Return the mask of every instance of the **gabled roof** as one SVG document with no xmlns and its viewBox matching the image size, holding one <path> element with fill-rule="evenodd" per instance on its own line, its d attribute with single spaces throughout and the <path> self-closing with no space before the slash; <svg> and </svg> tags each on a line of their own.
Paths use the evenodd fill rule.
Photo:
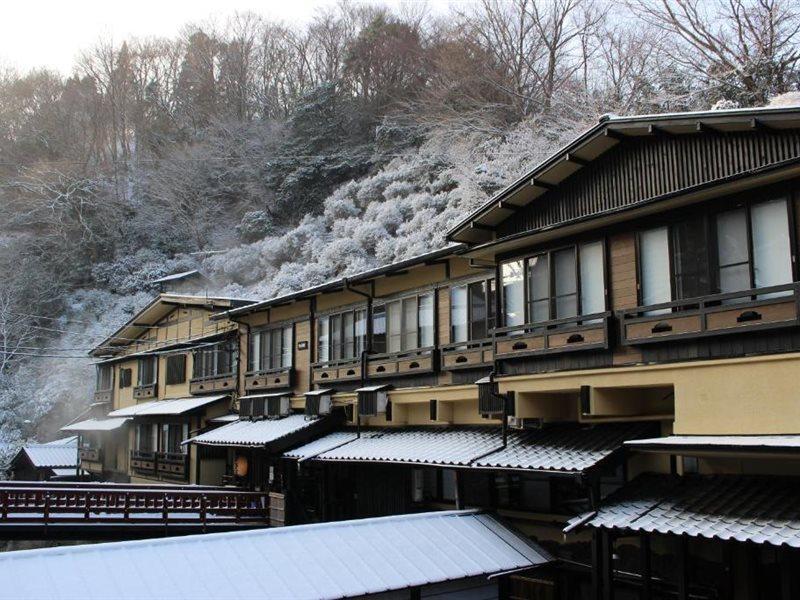
<svg viewBox="0 0 800 600">
<path fill-rule="evenodd" d="M 778 129 L 791 129 L 800 127 L 800 107 L 763 107 L 742 109 L 642 115 L 624 117 L 609 115 L 602 116 L 598 123 L 495 195 L 481 207 L 462 220 L 446 234 L 448 240 L 472 244 L 492 241 L 491 229 L 512 216 L 518 209 L 531 203 L 610 150 L 626 138 L 648 136 L 658 133 L 667 135 L 692 133 L 706 129 L 722 132 L 747 131 L 759 127 Z"/>
<path fill-rule="evenodd" d="M 228 398 L 228 394 L 214 395 L 172 399 L 158 400 L 137 404 L 109 412 L 108 417 L 114 418 L 123 417 L 164 416 L 185 414 L 222 400 Z"/>
<path fill-rule="evenodd" d="M 540 566 L 553 560 L 539 545 L 485 513 L 474 511 L 448 511 L 234 532 L 8 552 L 0 553 L 0 581 L 14 581 L 14 585 L 0 586 L 0 597 L 15 600 L 85 598 L 117 598 L 121 600 L 152 598 L 195 599 L 202 598 L 238 598 L 243 600 L 271 598 L 316 599 L 348 598 L 477 577 L 485 577 Z"/>
<path fill-rule="evenodd" d="M 103 356 L 113 353 L 114 349 L 130 345 L 131 341 L 142 335 L 145 331 L 159 322 L 178 306 L 186 306 L 203 307 L 213 311 L 220 311 L 253 304 L 253 300 L 237 298 L 190 295 L 163 293 L 157 296 L 144 308 L 135 315 L 125 324 L 102 342 L 89 353 L 93 356 Z"/>
<path fill-rule="evenodd" d="M 570 522 L 565 531 L 570 531 L 582 527 L 677 535 L 800 548 L 800 477 L 728 475 L 690 475 L 682 477 L 667 475 L 646 474 L 638 477 L 607 498 L 596 512 L 577 517 Z"/>
<path fill-rule="evenodd" d="M 20 452 L 25 454 L 33 466 L 37 468 L 68 467 L 73 467 L 77 465 L 77 439 L 74 443 L 61 445 L 41 444 L 31 444 L 24 446 Z"/>
<path fill-rule="evenodd" d="M 61 428 L 62 431 L 91 432 L 113 431 L 121 427 L 126 423 L 130 421 L 130 418 L 122 417 L 117 418 L 89 419 L 75 423 L 72 423 Z"/>
</svg>

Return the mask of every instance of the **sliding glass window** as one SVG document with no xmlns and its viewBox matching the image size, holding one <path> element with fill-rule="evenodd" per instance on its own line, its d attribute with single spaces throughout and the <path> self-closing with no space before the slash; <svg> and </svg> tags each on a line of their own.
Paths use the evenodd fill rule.
<svg viewBox="0 0 800 600">
<path fill-rule="evenodd" d="M 605 311 L 604 254 L 602 242 L 598 241 L 535 254 L 523 260 L 515 260 L 501 265 L 501 277 L 502 303 L 504 311 L 504 326 L 509 327 L 519 326 L 528 323 L 533 324 L 597 313 Z"/>
<path fill-rule="evenodd" d="M 365 349 L 366 333 L 366 309 L 353 309 L 338 313 L 319 316 L 317 320 L 317 362 L 326 362 L 334 360 L 344 360 L 358 358 Z"/>
<path fill-rule="evenodd" d="M 255 372 L 288 367 L 292 366 L 293 325 L 289 324 L 283 326 L 251 331 L 248 358 L 248 371 Z"/>
<path fill-rule="evenodd" d="M 495 326 L 495 281 L 491 279 L 471 283 L 451 288 L 451 343 L 464 342 L 474 340 L 481 340 L 487 338 Z"/>
<path fill-rule="evenodd" d="M 435 323 L 434 312 L 434 292 L 428 292 L 373 306 L 373 350 L 377 353 L 395 353 L 420 348 L 425 348 L 433 346 L 435 342 L 434 327 Z"/>
</svg>

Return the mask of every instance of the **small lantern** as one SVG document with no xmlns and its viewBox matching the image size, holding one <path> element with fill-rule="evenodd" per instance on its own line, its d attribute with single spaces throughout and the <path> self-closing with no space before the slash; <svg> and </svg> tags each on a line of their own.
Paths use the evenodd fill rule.
<svg viewBox="0 0 800 600">
<path fill-rule="evenodd" d="M 239 477 L 243 477 L 247 476 L 248 470 L 248 460 L 246 456 L 242 455 L 238 455 L 234 462 L 234 474 Z"/>
</svg>

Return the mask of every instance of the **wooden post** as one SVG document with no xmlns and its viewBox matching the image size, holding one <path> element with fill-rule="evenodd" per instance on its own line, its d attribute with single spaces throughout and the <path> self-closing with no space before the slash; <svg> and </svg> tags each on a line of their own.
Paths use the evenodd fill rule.
<svg viewBox="0 0 800 600">
<path fill-rule="evenodd" d="M 689 595 L 688 559 L 688 539 L 684 536 L 677 536 L 677 588 L 678 600 L 689 600 Z"/>
<path fill-rule="evenodd" d="M 797 574 L 794 569 L 797 565 L 796 557 L 792 549 L 782 546 L 779 550 L 779 561 L 781 581 L 781 598 L 785 600 L 789 600 L 797 597 L 800 592 L 800 586 L 797 585 Z"/>
<path fill-rule="evenodd" d="M 723 542 L 722 551 L 723 568 L 724 568 L 723 588 L 720 595 L 721 598 L 732 598 L 734 593 L 734 576 L 733 553 L 733 549 L 734 547 L 732 542 Z"/>
<path fill-rule="evenodd" d="M 592 597 L 596 600 L 602 600 L 602 572 L 603 568 L 602 561 L 603 554 L 601 551 L 601 537 L 602 535 L 600 530 L 595 529 L 592 533 L 591 552 L 591 575 Z"/>
<path fill-rule="evenodd" d="M 464 508 L 463 493 L 464 495 L 463 484 L 463 479 L 460 472 L 457 468 L 454 472 L 455 474 L 455 501 L 457 510 L 461 510 Z"/>
<path fill-rule="evenodd" d="M 614 596 L 614 564 L 613 557 L 614 541 L 613 534 L 609 531 L 604 531 L 602 539 L 603 569 L 603 600 L 613 600 Z"/>
<path fill-rule="evenodd" d="M 642 591 L 641 596 L 642 600 L 651 600 L 652 596 L 652 583 L 651 560 L 651 551 L 649 534 L 643 533 L 640 537 L 641 576 L 642 578 Z"/>
</svg>

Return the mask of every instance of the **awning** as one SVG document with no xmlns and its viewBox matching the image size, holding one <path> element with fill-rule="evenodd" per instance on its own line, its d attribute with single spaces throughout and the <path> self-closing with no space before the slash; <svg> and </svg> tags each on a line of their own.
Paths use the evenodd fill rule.
<svg viewBox="0 0 800 600">
<path fill-rule="evenodd" d="M 499 427 L 422 427 L 374 429 L 363 430 L 359 439 L 351 432 L 352 439 L 348 442 L 339 431 L 283 455 L 288 458 L 306 460 L 418 464 L 508 470 L 542 471 L 566 473 L 581 473 L 597 466 L 602 462 L 621 451 L 624 440 L 638 437 L 657 428 L 655 423 L 615 423 L 584 426 L 577 424 L 552 425 L 539 430 L 509 430 L 507 448 L 502 448 L 502 433 Z M 326 443 L 330 445 L 330 450 L 323 449 Z"/>
<path fill-rule="evenodd" d="M 299 443 L 309 438 L 297 439 L 304 435 L 312 435 L 322 433 L 329 425 L 328 419 L 322 418 L 310 420 L 303 415 L 296 414 L 277 419 L 249 420 L 239 420 L 201 434 L 184 442 L 205 445 L 253 447 L 262 447 L 289 442 Z"/>
<path fill-rule="evenodd" d="M 67 425 L 61 428 L 61 431 L 90 432 L 98 432 L 115 430 L 121 427 L 131 419 L 122 416 L 117 418 L 99 419 L 90 419 Z"/>
<path fill-rule="evenodd" d="M 0 595 L 17 600 L 84 598 L 152 598 L 156 596 L 178 600 L 204 598 L 292 598 L 297 600 L 347 598 L 417 588 L 444 582 L 480 578 L 483 585 L 490 576 L 537 567 L 552 561 L 550 555 L 533 541 L 488 514 L 476 511 L 446 511 L 223 533 L 83 545 L 0 553 L 0 580 L 12 582 Z M 131 565 L 136 565 L 135 576 L 124 576 L 132 573 Z"/>
<path fill-rule="evenodd" d="M 325 389 L 320 389 L 308 391 L 304 393 L 304 396 L 311 396 L 311 397 L 327 395 L 332 395 L 336 393 L 336 390 L 328 388 L 323 388 Z"/>
<path fill-rule="evenodd" d="M 785 545 L 800 549 L 800 478 L 778 476 L 715 475 L 711 476 L 691 475 L 682 477 L 667 475 L 645 474 L 640 476 L 607 498 L 597 511 L 573 519 L 564 531 L 568 532 L 581 527 L 599 528 L 624 532 L 639 532 L 667 534 L 780 546 Z"/>
<path fill-rule="evenodd" d="M 294 395 L 291 390 L 286 390 L 286 391 L 247 395 L 239 397 L 239 400 L 246 399 L 252 399 L 275 398 L 281 398 Z"/>
<path fill-rule="evenodd" d="M 187 413 L 222 400 L 228 398 L 228 394 L 219 395 L 205 396 L 163 400 L 159 400 L 138 404 L 113 411 L 108 414 L 109 417 L 127 417 L 160 416 L 179 415 Z"/>
<path fill-rule="evenodd" d="M 392 389 L 393 386 L 390 384 L 384 384 L 380 385 L 367 386 L 360 388 L 356 389 L 355 392 L 360 393 L 369 393 L 373 392 L 386 391 Z"/>
<path fill-rule="evenodd" d="M 674 435 L 664 437 L 644 439 L 637 439 L 626 441 L 624 446 L 640 451 L 670 453 L 715 452 L 762 452 L 779 454 L 800 452 L 800 435 Z"/>
<path fill-rule="evenodd" d="M 77 467 L 73 467 L 67 468 L 59 467 L 57 468 L 52 468 L 53 476 L 55 478 L 73 477 L 77 475 Z M 80 473 L 81 476 L 88 475 L 88 472 L 82 469 L 81 468 Z"/>
</svg>

